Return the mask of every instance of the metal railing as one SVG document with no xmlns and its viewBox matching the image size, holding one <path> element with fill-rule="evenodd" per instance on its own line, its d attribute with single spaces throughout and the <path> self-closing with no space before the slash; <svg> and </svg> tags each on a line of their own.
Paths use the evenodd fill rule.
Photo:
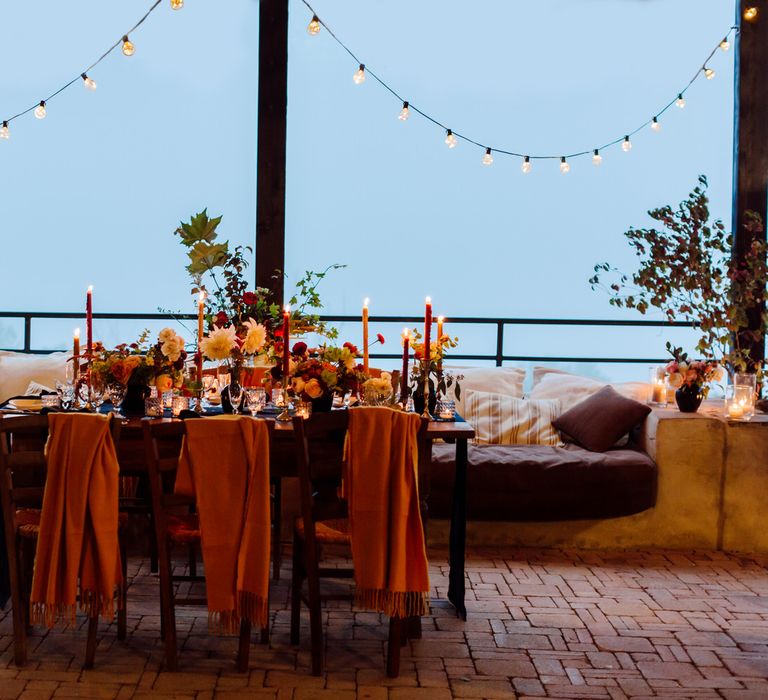
<svg viewBox="0 0 768 700">
<path fill-rule="evenodd" d="M 598 357 L 504 354 L 505 331 L 508 327 L 527 326 L 648 328 L 692 328 L 691 323 L 645 320 L 571 319 L 531 318 L 450 317 L 451 326 L 460 325 L 495 327 L 495 352 L 479 354 L 451 353 L 451 360 L 491 361 L 500 367 L 504 361 L 527 362 L 600 363 L 633 363 L 656 364 L 665 363 L 669 358 L 639 357 Z M 0 319 L 21 319 L 23 323 L 23 344 L 21 348 L 6 348 L 29 353 L 47 354 L 58 349 L 40 349 L 31 347 L 33 321 L 60 319 L 83 320 L 83 313 L 59 312 L 0 312 Z M 93 313 L 94 320 L 169 321 L 177 320 L 190 321 L 195 320 L 197 316 L 190 314 L 149 313 Z M 422 316 L 370 316 L 370 322 L 418 325 L 424 321 Z M 321 320 L 332 323 L 360 323 L 360 317 L 347 315 L 321 315 Z M 401 354 L 371 352 L 371 357 L 378 359 L 399 359 Z"/>
</svg>

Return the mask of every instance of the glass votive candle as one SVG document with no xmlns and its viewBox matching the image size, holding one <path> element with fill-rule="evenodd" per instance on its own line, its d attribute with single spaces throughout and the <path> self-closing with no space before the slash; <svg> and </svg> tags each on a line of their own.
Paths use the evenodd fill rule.
<svg viewBox="0 0 768 700">
<path fill-rule="evenodd" d="M 60 404 L 58 395 L 54 394 L 41 394 L 42 409 L 51 409 L 58 408 Z"/>
<path fill-rule="evenodd" d="M 455 405 L 455 401 L 447 399 L 440 399 L 437 403 L 435 411 L 437 418 L 444 420 L 449 420 L 451 421 L 455 419 L 456 412 Z"/>
<path fill-rule="evenodd" d="M 285 408 L 285 396 L 282 388 L 276 388 L 271 390 L 271 400 L 273 405 L 280 408 Z"/>
<path fill-rule="evenodd" d="M 729 420 L 748 421 L 754 416 L 755 410 L 755 389 L 749 384 L 731 384 L 726 387 L 725 398 L 725 415 Z"/>
<path fill-rule="evenodd" d="M 295 411 L 295 415 L 305 419 L 307 419 L 311 416 L 312 408 L 312 403 L 303 401 L 295 401 L 294 404 Z"/>
<path fill-rule="evenodd" d="M 171 406 L 172 414 L 174 417 L 178 417 L 182 411 L 189 409 L 189 398 L 184 396 L 173 396 Z"/>
<path fill-rule="evenodd" d="M 651 367 L 649 370 L 649 398 L 648 402 L 650 405 L 662 407 L 666 406 L 668 402 L 668 397 L 666 371 L 664 367 Z"/>
<path fill-rule="evenodd" d="M 149 417 L 163 417 L 164 413 L 162 398 L 155 395 L 145 399 L 145 415 Z"/>
</svg>

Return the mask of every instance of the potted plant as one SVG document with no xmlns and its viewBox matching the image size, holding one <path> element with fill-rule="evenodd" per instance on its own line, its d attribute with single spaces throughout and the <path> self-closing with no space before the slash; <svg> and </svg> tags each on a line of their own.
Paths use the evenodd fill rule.
<svg viewBox="0 0 768 700">
<path fill-rule="evenodd" d="M 411 345 L 414 355 L 414 362 L 409 375 L 409 382 L 415 411 L 420 414 L 424 412 L 425 402 L 425 383 L 428 388 L 427 407 L 430 414 L 435 412 L 438 396 L 444 396 L 449 388 L 453 386 L 456 397 L 460 399 L 460 386 L 459 381 L 462 377 L 443 370 L 443 363 L 448 351 L 458 345 L 458 338 L 444 334 L 430 343 L 430 358 L 429 363 L 425 362 L 424 344 L 421 332 L 417 329 L 413 329 L 410 336 L 412 340 Z"/>
<path fill-rule="evenodd" d="M 678 407 L 681 412 L 693 413 L 697 411 L 703 399 L 709 394 L 709 383 L 722 380 L 724 375 L 723 367 L 715 361 L 697 360 L 690 360 L 688 355 L 680 348 L 674 347 L 667 343 L 667 348 L 674 358 L 665 368 L 668 384 L 676 390 L 675 396 Z"/>
</svg>

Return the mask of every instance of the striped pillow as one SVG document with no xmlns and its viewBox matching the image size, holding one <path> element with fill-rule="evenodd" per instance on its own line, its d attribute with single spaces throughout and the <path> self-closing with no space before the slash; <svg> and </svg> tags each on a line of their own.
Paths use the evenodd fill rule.
<svg viewBox="0 0 768 700">
<path fill-rule="evenodd" d="M 557 431 L 551 424 L 561 413 L 561 405 L 559 400 L 523 400 L 506 395 L 472 391 L 467 391 L 464 404 L 465 418 L 475 430 L 476 434 L 473 444 L 524 445 L 546 445 L 559 446 L 563 444 Z"/>
</svg>

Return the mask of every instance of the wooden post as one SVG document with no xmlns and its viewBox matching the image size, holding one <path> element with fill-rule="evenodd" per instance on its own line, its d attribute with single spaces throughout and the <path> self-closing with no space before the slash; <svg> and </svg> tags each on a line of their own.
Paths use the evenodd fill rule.
<svg viewBox="0 0 768 700">
<path fill-rule="evenodd" d="M 257 176 L 257 213 L 255 257 L 256 285 L 272 289 L 277 305 L 283 306 L 283 276 L 285 256 L 285 209 L 288 28 L 288 0 L 260 0 L 259 39 L 258 133 Z"/>
<path fill-rule="evenodd" d="M 733 42 L 735 55 L 733 196 L 732 229 L 734 236 L 733 256 L 740 258 L 750 247 L 755 235 L 744 230 L 745 211 L 751 210 L 760 214 L 764 223 L 768 223 L 768 69 L 768 6 L 753 0 L 740 0 L 736 4 L 736 25 L 742 29 Z M 746 334 L 742 339 L 742 347 L 750 347 L 750 359 L 756 363 L 765 360 L 765 338 L 757 341 Z M 762 328 L 761 316 L 766 307 L 764 303 L 747 310 L 751 330 Z M 747 6 L 759 6 L 759 16 L 752 22 L 743 20 L 743 12 Z"/>
</svg>

